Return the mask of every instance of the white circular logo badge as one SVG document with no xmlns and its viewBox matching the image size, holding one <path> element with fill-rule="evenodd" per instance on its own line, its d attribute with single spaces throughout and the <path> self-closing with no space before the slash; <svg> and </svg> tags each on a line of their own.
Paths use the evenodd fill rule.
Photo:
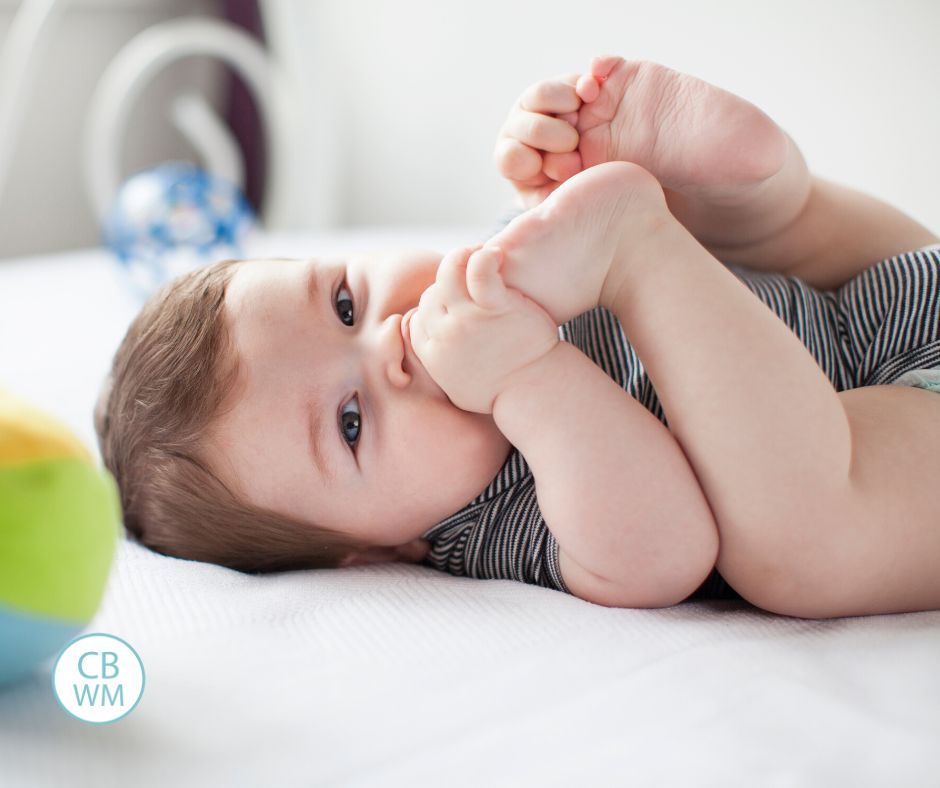
<svg viewBox="0 0 940 788">
<path fill-rule="evenodd" d="M 143 664 L 137 652 L 123 639 L 104 633 L 91 633 L 76 638 L 59 655 L 52 672 L 53 690 L 61 706 L 68 712 L 82 721 L 99 724 L 117 721 L 135 708 L 143 692 L 145 680 Z"/>
</svg>

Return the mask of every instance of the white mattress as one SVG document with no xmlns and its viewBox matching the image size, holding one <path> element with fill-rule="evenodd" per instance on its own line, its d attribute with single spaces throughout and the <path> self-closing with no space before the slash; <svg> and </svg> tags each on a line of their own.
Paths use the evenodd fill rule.
<svg viewBox="0 0 940 788">
<path fill-rule="evenodd" d="M 122 636 L 140 653 L 147 675 L 144 696 L 131 714 L 110 725 L 88 725 L 68 716 L 51 694 L 51 659 L 29 680 L 0 691 L 0 786 L 236 785 L 323 786 L 455 785 L 940 786 L 940 618 L 939 612 L 820 621 L 781 618 L 737 602 L 697 602 L 655 611 L 604 608 L 552 590 L 511 582 L 455 578 L 425 567 L 398 563 L 252 577 L 212 565 L 169 558 L 122 541 L 103 604 L 88 629 Z M 91 251 L 0 262 L 0 383 L 58 414 L 95 450 L 91 411 L 99 382 L 136 306 L 119 288 L 108 255 Z M 291 255 L 404 245 L 445 249 L 481 238 L 480 228 L 416 229 L 257 239 L 248 253 Z"/>
</svg>

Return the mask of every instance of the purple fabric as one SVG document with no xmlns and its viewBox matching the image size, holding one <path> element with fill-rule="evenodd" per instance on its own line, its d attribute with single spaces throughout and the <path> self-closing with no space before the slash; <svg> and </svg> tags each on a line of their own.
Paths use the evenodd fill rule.
<svg viewBox="0 0 940 788">
<path fill-rule="evenodd" d="M 260 212 L 265 180 L 264 132 L 258 110 L 252 97 L 242 81 L 232 69 L 228 69 L 228 80 L 225 119 L 239 143 L 244 159 L 246 180 L 245 189 L 246 197 L 256 212 Z M 265 39 L 262 22 L 257 0 L 224 0 L 224 15 L 226 19 L 254 36 L 264 45 Z"/>
</svg>

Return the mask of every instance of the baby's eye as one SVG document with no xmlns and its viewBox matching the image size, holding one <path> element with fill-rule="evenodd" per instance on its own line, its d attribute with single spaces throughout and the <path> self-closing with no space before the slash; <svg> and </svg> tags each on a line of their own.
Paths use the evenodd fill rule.
<svg viewBox="0 0 940 788">
<path fill-rule="evenodd" d="M 346 445 L 353 446 L 358 442 L 361 426 L 361 418 L 358 408 L 358 396 L 356 395 L 347 403 L 350 404 L 355 401 L 356 405 L 352 412 L 348 412 L 345 407 L 341 414 L 341 432 L 345 441 L 347 434 L 347 429 L 355 433 L 355 437 Z"/>
<path fill-rule="evenodd" d="M 338 290 L 335 304 L 340 304 L 344 302 L 348 302 L 350 307 L 340 308 L 339 313 L 342 321 L 344 315 L 348 312 L 350 314 L 350 318 L 352 321 L 352 303 L 351 292 L 345 287 L 340 287 L 339 292 Z M 344 298 L 339 295 L 345 291 L 351 296 L 348 298 Z"/>
</svg>

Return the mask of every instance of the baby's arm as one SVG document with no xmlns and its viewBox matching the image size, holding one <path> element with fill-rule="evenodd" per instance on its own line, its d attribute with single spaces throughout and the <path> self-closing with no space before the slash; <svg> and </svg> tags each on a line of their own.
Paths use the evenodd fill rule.
<svg viewBox="0 0 940 788">
<path fill-rule="evenodd" d="M 709 251 L 722 262 L 731 263 L 738 261 L 750 268 L 757 268 L 753 261 L 760 260 L 762 269 L 778 271 L 797 278 L 820 290 L 836 290 L 881 260 L 937 242 L 935 234 L 896 208 L 870 195 L 814 176 L 808 198 L 803 209 L 793 222 L 774 236 L 751 245 L 744 251 L 710 247 Z"/>
<path fill-rule="evenodd" d="M 572 344 L 560 340 L 553 319 L 539 304 L 503 282 L 499 249 L 466 247 L 448 252 L 438 266 L 435 283 L 422 294 L 417 310 L 406 315 L 406 331 L 421 362 L 453 403 L 466 411 L 491 414 L 499 430 L 521 451 L 532 471 L 541 514 L 560 546 L 560 570 L 573 594 L 599 604 L 622 607 L 659 607 L 673 605 L 693 593 L 714 567 L 718 553 L 718 532 L 708 504 L 687 459 L 668 429 Z"/>
<path fill-rule="evenodd" d="M 714 568 L 719 547 L 718 530 L 706 498 L 680 446 L 666 426 L 611 379 L 574 345 L 562 341 L 546 354 L 517 373 L 494 401 L 493 416 L 500 431 L 518 448 L 533 471 L 540 511 L 559 545 L 560 570 L 567 586 L 582 599 L 607 606 L 644 608 L 671 606 L 690 596 Z"/>
</svg>

